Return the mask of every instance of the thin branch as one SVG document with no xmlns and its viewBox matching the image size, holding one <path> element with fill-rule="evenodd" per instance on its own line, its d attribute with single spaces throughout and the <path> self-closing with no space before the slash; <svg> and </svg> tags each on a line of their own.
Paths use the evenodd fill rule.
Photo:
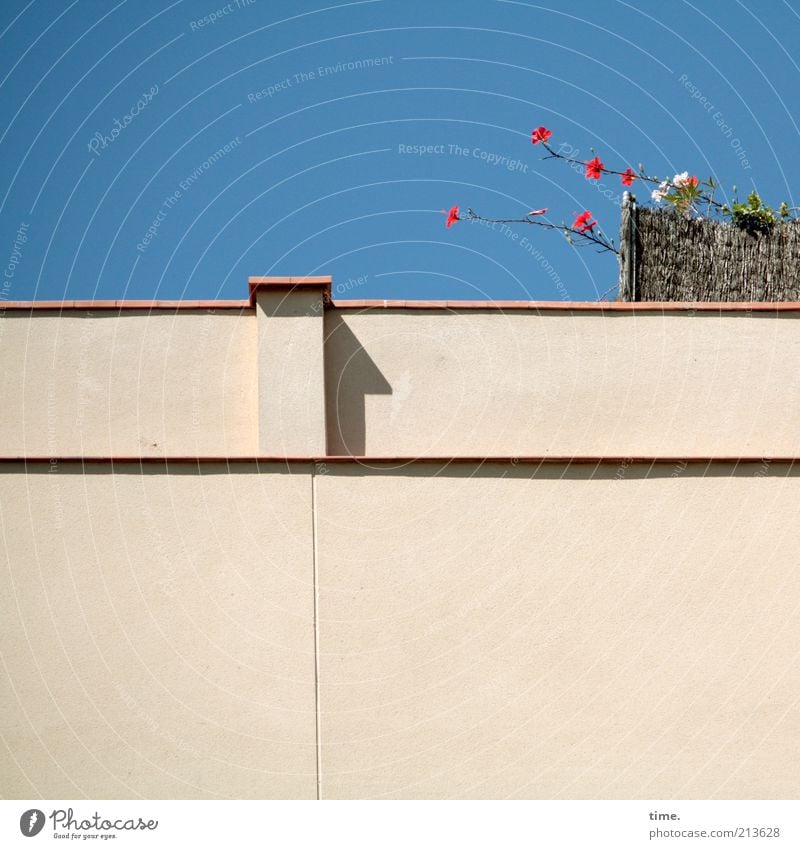
<svg viewBox="0 0 800 849">
<path fill-rule="evenodd" d="M 594 244 L 601 248 L 601 253 L 608 251 L 619 255 L 619 251 L 610 239 L 609 240 L 598 226 L 596 233 L 591 229 L 580 230 L 563 224 L 558 224 L 529 217 L 500 219 L 488 218 L 475 213 L 472 209 L 468 209 L 464 220 L 477 220 L 489 223 L 514 224 L 526 224 L 538 226 L 548 230 L 557 230 L 563 232 L 570 241 L 573 237 L 579 244 Z"/>
<path fill-rule="evenodd" d="M 619 281 L 610 287 L 606 290 L 597 298 L 597 302 L 603 301 L 606 296 L 611 292 L 619 288 Z"/>
<path fill-rule="evenodd" d="M 567 156 L 552 148 L 547 142 L 543 141 L 542 145 L 548 152 L 548 156 L 543 157 L 543 159 L 556 158 L 585 167 L 587 162 L 571 157 Z M 640 170 L 633 178 L 656 185 L 660 185 L 666 182 L 669 188 L 679 189 L 671 181 L 667 181 L 645 174 Z M 725 205 L 715 200 L 713 200 L 713 191 L 711 195 L 701 194 L 696 199 L 707 204 L 708 207 L 712 207 L 721 211 Z M 612 175 L 620 176 L 624 176 L 626 172 L 614 169 L 610 169 L 603 165 L 602 172 Z"/>
</svg>

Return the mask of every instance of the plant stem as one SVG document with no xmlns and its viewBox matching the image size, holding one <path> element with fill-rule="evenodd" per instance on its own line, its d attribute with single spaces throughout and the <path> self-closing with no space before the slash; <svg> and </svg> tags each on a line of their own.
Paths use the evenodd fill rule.
<svg viewBox="0 0 800 849">
<path fill-rule="evenodd" d="M 618 255 L 619 251 L 614 245 L 612 241 L 608 239 L 599 227 L 596 233 L 592 230 L 579 230 L 564 224 L 560 225 L 528 217 L 513 219 L 514 218 L 500 219 L 488 218 L 475 213 L 472 209 L 468 209 L 464 220 L 477 220 L 489 223 L 514 224 L 526 224 L 538 226 L 550 230 L 557 230 L 577 239 L 579 244 L 583 243 L 597 245 L 602 252 L 609 251 Z"/>
<path fill-rule="evenodd" d="M 546 142 L 542 142 L 543 146 L 548 152 L 548 156 L 542 157 L 545 159 L 554 158 L 563 160 L 568 162 L 584 166 L 587 164 L 582 160 L 577 159 L 565 155 L 554 149 Z M 713 195 L 700 195 L 696 200 L 705 202 L 709 208 L 722 209 L 724 205 L 714 200 Z M 656 185 L 660 185 L 663 181 L 658 178 L 640 173 L 635 176 L 636 179 Z M 603 165 L 603 173 L 620 176 L 625 175 L 624 171 L 607 168 Z M 670 187 L 675 188 L 679 188 L 668 181 Z"/>
</svg>

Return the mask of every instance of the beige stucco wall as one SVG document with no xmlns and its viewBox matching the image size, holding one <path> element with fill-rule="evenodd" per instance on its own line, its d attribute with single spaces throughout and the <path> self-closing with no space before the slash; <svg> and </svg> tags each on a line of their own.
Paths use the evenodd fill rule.
<svg viewBox="0 0 800 849">
<path fill-rule="evenodd" d="M 314 287 L 309 289 L 260 291 L 257 296 L 259 401 L 259 453 L 271 456 L 323 456 L 326 452 L 326 433 L 324 359 L 324 310 L 321 288 Z"/>
<path fill-rule="evenodd" d="M 406 456 L 493 456 L 556 454 L 779 456 L 799 452 L 800 367 L 800 324 L 794 314 L 635 313 L 535 312 L 370 309 L 362 312 L 343 311 L 326 316 L 329 453 Z"/>
<path fill-rule="evenodd" d="M 0 319 L 0 735 L 0 795 L 15 798 L 341 798 L 364 797 L 593 798 L 793 798 L 800 783 L 800 580 L 792 531 L 800 505 L 800 475 L 788 462 L 602 464 L 335 462 L 330 455 L 485 457 L 536 455 L 792 457 L 799 454 L 800 326 L 793 314 L 434 310 L 320 310 L 322 287 L 286 292 L 257 290 L 257 309 L 95 312 L 6 311 Z M 67 456 L 164 456 L 219 457 L 204 463 L 66 462 Z M 307 461 L 256 462 L 258 456 L 298 455 Z"/>
<path fill-rule="evenodd" d="M 5 798 L 316 798 L 313 576 L 309 477 L 274 467 L 239 466 L 230 474 L 225 466 L 159 468 L 117 464 L 113 473 L 104 465 L 82 471 L 79 464 L 60 463 L 53 472 L 0 465 L 0 716 L 0 794 Z"/>
<path fill-rule="evenodd" d="M 800 577 L 792 528 L 800 505 L 800 475 L 777 463 L 696 467 L 603 466 L 415 465 L 398 469 L 312 464 L 175 467 L 167 475 L 157 466 L 80 467 L 62 463 L 52 472 L 0 466 L 0 645 L 2 649 L 0 791 L 5 797 L 88 798 L 174 797 L 315 798 L 317 767 L 315 656 L 318 667 L 320 795 L 324 798 L 793 798 L 800 783 L 800 663 Z"/>
<path fill-rule="evenodd" d="M 800 324 L 793 314 L 619 313 L 447 310 L 318 310 L 319 291 L 259 293 L 260 309 L 206 311 L 7 313 L 0 320 L 0 435 L 6 455 L 215 455 L 322 456 L 326 453 L 407 456 L 603 455 L 791 455 L 800 449 L 796 411 L 800 406 Z M 263 308 L 274 300 L 272 316 Z"/>
<path fill-rule="evenodd" d="M 257 328 L 252 310 L 91 312 L 67 310 L 63 313 L 7 311 L 0 320 L 0 437 L 3 455 L 21 456 L 118 455 L 252 455 L 258 452 Z"/>
</svg>

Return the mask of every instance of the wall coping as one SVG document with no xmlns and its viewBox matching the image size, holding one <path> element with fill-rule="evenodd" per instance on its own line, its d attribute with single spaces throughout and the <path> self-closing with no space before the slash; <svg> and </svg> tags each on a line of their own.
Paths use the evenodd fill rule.
<svg viewBox="0 0 800 849">
<path fill-rule="evenodd" d="M 257 291 L 282 290 L 307 289 L 322 289 L 324 303 L 329 303 L 331 299 L 332 276 L 285 277 L 281 276 L 252 276 L 248 278 L 249 298 L 249 306 L 255 306 Z"/>
<path fill-rule="evenodd" d="M 688 456 L 666 455 L 638 455 L 634 456 L 612 455 L 546 455 L 494 456 L 464 455 L 454 456 L 326 455 L 312 456 L 292 455 L 204 455 L 198 456 L 176 455 L 85 455 L 44 456 L 0 455 L 0 463 L 46 464 L 67 463 L 97 464 L 102 463 L 172 464 L 243 463 L 325 463 L 338 464 L 355 463 L 363 465 L 378 464 L 469 464 L 552 465 L 699 465 L 715 463 L 726 464 L 800 464 L 800 456 L 729 455 L 696 455 Z"/>
<path fill-rule="evenodd" d="M 95 311 L 110 310 L 138 310 L 142 311 L 183 309 L 188 310 L 247 309 L 251 307 L 249 300 L 80 300 L 50 301 L 46 300 L 26 301 L 0 301 L 0 313 L 6 310 L 26 311 L 54 311 L 59 312 L 73 310 Z"/>
<path fill-rule="evenodd" d="M 331 298 L 332 275 L 319 276 L 252 276 L 248 278 L 249 299 L 149 300 L 67 300 L 0 301 L 0 316 L 5 310 L 28 311 L 108 310 L 112 311 L 127 310 L 255 310 L 257 291 L 302 288 L 322 288 L 326 308 L 341 310 L 437 310 L 529 311 L 542 313 L 565 312 L 594 313 L 653 313 L 676 312 L 765 313 L 800 313 L 800 301 L 768 302 L 634 302 L 502 300 L 400 300 L 396 299 L 346 300 L 335 300 Z"/>
<path fill-rule="evenodd" d="M 800 302 L 606 302 L 485 300 L 333 300 L 328 303 L 328 308 L 340 310 L 495 311 L 524 311 L 544 313 L 665 313 L 672 312 L 735 313 L 800 313 Z M 169 310 L 254 310 L 255 291 L 266 288 L 325 287 L 318 282 L 286 283 L 252 286 L 250 300 L 70 300 L 0 301 L 0 316 L 5 311 L 38 311 L 63 312 L 72 310 L 93 311 L 110 311 L 133 310 L 146 311 Z"/>
<path fill-rule="evenodd" d="M 419 310 L 477 310 L 559 312 L 587 312 L 592 313 L 615 312 L 627 313 L 668 312 L 800 312 L 800 302 L 612 302 L 484 300 L 341 300 L 332 303 L 335 309 L 404 309 Z"/>
</svg>

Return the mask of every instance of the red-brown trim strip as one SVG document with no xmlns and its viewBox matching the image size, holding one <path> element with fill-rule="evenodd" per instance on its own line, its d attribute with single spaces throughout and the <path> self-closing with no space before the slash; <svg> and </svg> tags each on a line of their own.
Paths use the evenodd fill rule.
<svg viewBox="0 0 800 849">
<path fill-rule="evenodd" d="M 252 276 L 248 277 L 248 283 L 251 288 L 256 287 L 277 287 L 281 288 L 292 287 L 313 287 L 331 285 L 333 277 L 327 274 L 322 276 Z"/>
<path fill-rule="evenodd" d="M 60 312 L 70 310 L 100 311 L 105 310 L 141 310 L 145 311 L 186 309 L 191 310 L 221 310 L 230 309 L 247 310 L 252 308 L 249 300 L 88 300 L 44 301 L 0 301 L 0 314 L 5 310 L 50 311 Z"/>
<path fill-rule="evenodd" d="M 321 288 L 323 292 L 323 297 L 326 303 L 330 303 L 330 294 L 332 282 L 332 276 L 284 277 L 280 276 L 276 277 L 252 276 L 248 278 L 249 296 L 249 302 L 250 306 L 255 306 L 256 292 L 261 289 Z"/>
<path fill-rule="evenodd" d="M 401 309 L 424 310 L 515 310 L 549 312 L 589 312 L 593 313 L 614 312 L 719 312 L 800 312 L 800 302 L 586 302 L 554 301 L 529 301 L 423 300 L 412 301 L 404 300 L 334 300 L 331 305 L 337 309 Z"/>
<path fill-rule="evenodd" d="M 332 455 L 319 457 L 266 455 L 238 456 L 172 456 L 96 455 L 83 457 L 74 455 L 52 457 L 36 455 L 32 456 L 0 456 L 0 463 L 19 463 L 32 464 L 65 462 L 89 464 L 108 463 L 179 464 L 226 463 L 340 463 L 377 464 L 398 463 L 403 464 L 426 463 L 443 464 L 456 463 L 477 464 L 488 463 L 565 465 L 634 464 L 682 464 L 693 465 L 715 463 L 731 464 L 748 463 L 800 464 L 800 457 L 790 456 L 761 456 L 757 455 L 735 456 L 731 455 L 711 456 L 671 456 L 569 455 L 476 456 L 407 456 Z"/>
</svg>

